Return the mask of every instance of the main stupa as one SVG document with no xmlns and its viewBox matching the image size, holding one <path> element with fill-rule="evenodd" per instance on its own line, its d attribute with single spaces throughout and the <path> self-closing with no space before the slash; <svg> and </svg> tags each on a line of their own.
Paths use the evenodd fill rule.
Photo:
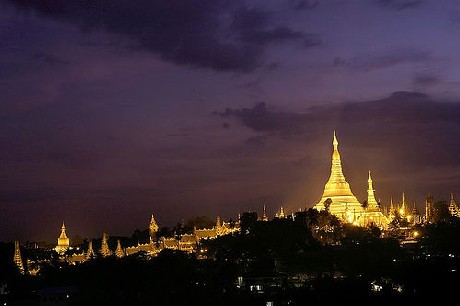
<svg viewBox="0 0 460 306">
<path fill-rule="evenodd" d="M 361 204 L 351 190 L 349 183 L 347 182 L 343 173 L 341 159 L 338 147 L 338 141 L 334 130 L 331 173 L 329 179 L 325 185 L 324 191 L 320 201 L 313 207 L 318 210 L 323 210 L 327 209 L 330 213 L 336 216 L 343 221 L 363 226 L 373 223 L 379 226 L 386 227 L 388 224 L 388 220 L 381 210 L 374 196 L 374 191 L 370 171 L 368 181 L 368 200 Z"/>
</svg>

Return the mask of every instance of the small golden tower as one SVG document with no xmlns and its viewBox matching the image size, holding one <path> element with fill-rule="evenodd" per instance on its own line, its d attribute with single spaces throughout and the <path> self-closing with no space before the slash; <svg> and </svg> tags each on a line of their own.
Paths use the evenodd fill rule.
<svg viewBox="0 0 460 306">
<path fill-rule="evenodd" d="M 155 219 L 153 214 L 152 213 L 149 228 L 149 233 L 151 240 L 157 241 L 156 240 L 156 235 L 159 229 L 159 227 Z"/>
<path fill-rule="evenodd" d="M 281 205 L 279 213 L 276 213 L 275 216 L 277 218 L 285 218 L 285 216 L 284 209 Z"/>
<path fill-rule="evenodd" d="M 449 207 L 449 211 L 452 216 L 456 217 L 460 217 L 460 211 L 458 206 L 455 200 L 454 201 L 454 196 L 452 192 L 451 195 L 451 199 Z"/>
<path fill-rule="evenodd" d="M 263 208 L 262 222 L 263 221 L 268 221 L 268 218 L 266 212 L 266 206 L 264 203 Z"/>
<path fill-rule="evenodd" d="M 63 254 L 68 250 L 70 245 L 69 240 L 69 239 L 66 235 L 66 228 L 64 222 L 63 223 L 61 229 L 61 233 L 59 237 L 57 242 L 57 246 L 55 247 L 55 251 L 60 254 L 62 255 Z"/>
<path fill-rule="evenodd" d="M 89 260 L 94 258 L 95 256 L 94 251 L 92 245 L 92 240 L 89 241 L 88 249 L 86 253 L 86 257 L 85 255 L 86 260 Z"/>
<path fill-rule="evenodd" d="M 124 255 L 124 253 L 121 247 L 121 244 L 119 238 L 117 241 L 117 247 L 115 252 L 115 256 L 119 258 L 123 257 Z"/>
<path fill-rule="evenodd" d="M 13 259 L 15 264 L 18 268 L 21 274 L 24 274 L 25 272 L 20 250 L 20 245 L 18 240 L 16 240 L 15 243 L 15 248 L 14 255 Z"/>
<path fill-rule="evenodd" d="M 367 209 L 369 211 L 379 211 L 379 206 L 375 198 L 373 186 L 373 182 L 371 176 L 371 171 L 369 171 L 368 182 L 368 190 Z"/>
<path fill-rule="evenodd" d="M 108 245 L 108 238 L 106 233 L 104 232 L 103 234 L 101 247 L 100 252 L 100 253 L 103 257 L 107 257 L 112 255 L 112 253 Z"/>
</svg>

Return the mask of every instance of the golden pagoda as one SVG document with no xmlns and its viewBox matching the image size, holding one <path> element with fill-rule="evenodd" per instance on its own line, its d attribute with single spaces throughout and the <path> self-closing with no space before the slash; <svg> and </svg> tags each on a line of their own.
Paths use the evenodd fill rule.
<svg viewBox="0 0 460 306">
<path fill-rule="evenodd" d="M 150 239 L 157 241 L 156 240 L 156 235 L 159 229 L 159 227 L 155 219 L 153 214 L 152 213 L 149 227 L 149 231 Z"/>
<path fill-rule="evenodd" d="M 58 242 L 56 248 L 55 246 L 55 251 L 60 254 L 62 254 L 66 252 L 69 248 L 70 244 L 69 243 L 69 239 L 66 235 L 66 228 L 64 222 L 63 223 L 61 229 L 61 233 L 58 239 Z"/>
<path fill-rule="evenodd" d="M 387 216 L 383 214 L 379 203 L 375 199 L 374 191 L 373 186 L 373 182 L 371 177 L 371 173 L 369 170 L 368 183 L 368 191 L 367 205 L 364 206 L 364 212 L 362 216 L 363 220 L 362 219 L 361 225 L 367 226 L 372 224 L 382 228 L 386 228 L 390 221 Z"/>
<path fill-rule="evenodd" d="M 368 180 L 368 191 L 367 204 L 364 205 L 359 202 L 351 190 L 349 183 L 347 182 L 343 173 L 341 159 L 338 147 L 338 141 L 334 130 L 333 143 L 333 147 L 331 173 L 329 179 L 325 185 L 324 191 L 320 201 L 313 207 L 318 210 L 327 210 L 332 214 L 336 216 L 342 221 L 361 226 L 366 226 L 370 224 L 374 224 L 380 227 L 387 227 L 389 220 L 382 212 L 379 204 L 375 199 L 373 185 L 370 170 Z"/>
<path fill-rule="evenodd" d="M 361 213 L 364 209 L 351 190 L 349 184 L 346 180 L 342 170 L 341 158 L 338 149 L 338 141 L 334 130 L 333 145 L 332 164 L 330 177 L 325 186 L 323 194 L 320 201 L 313 207 L 318 210 L 322 210 L 327 208 L 329 212 L 341 218 L 346 218 L 347 214 L 351 222 L 352 214 Z"/>
</svg>

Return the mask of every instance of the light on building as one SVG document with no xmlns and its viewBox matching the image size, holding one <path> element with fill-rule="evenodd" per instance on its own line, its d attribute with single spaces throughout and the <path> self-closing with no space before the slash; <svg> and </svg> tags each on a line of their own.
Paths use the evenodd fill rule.
<svg viewBox="0 0 460 306">
<path fill-rule="evenodd" d="M 419 233 L 416 231 L 413 232 L 413 236 L 414 238 L 418 237 Z"/>
</svg>

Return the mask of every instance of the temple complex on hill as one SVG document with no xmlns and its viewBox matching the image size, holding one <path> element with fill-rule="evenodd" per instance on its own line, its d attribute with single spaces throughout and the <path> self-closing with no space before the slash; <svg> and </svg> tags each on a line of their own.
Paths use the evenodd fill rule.
<svg viewBox="0 0 460 306">
<path fill-rule="evenodd" d="M 402 193 L 401 201 L 395 204 L 391 197 L 388 207 L 384 207 L 376 200 L 371 171 L 368 172 L 367 199 L 360 203 L 353 193 L 343 173 L 341 158 L 338 147 L 339 143 L 334 131 L 331 172 L 320 200 L 312 207 L 319 211 L 326 211 L 336 216 L 340 221 L 358 226 L 366 226 L 373 225 L 385 230 L 396 226 L 408 229 L 413 225 L 422 223 L 427 224 L 436 222 L 448 215 L 460 218 L 460 210 L 452 193 L 449 201 L 434 201 L 431 194 L 427 195 L 425 205 L 425 216 L 421 215 L 414 201 L 411 209 L 406 201 L 406 194 Z M 176 234 L 172 237 L 166 237 L 159 235 L 159 226 L 152 214 L 148 229 L 150 241 L 133 245 L 125 245 L 117 238 L 116 247 L 111 250 L 107 233 L 103 233 L 99 249 L 93 249 L 93 240 L 89 239 L 84 247 L 71 248 L 64 222 L 54 250 L 59 254 L 59 258 L 73 264 L 84 262 L 99 256 L 104 257 L 115 256 L 119 258 L 141 252 L 149 256 L 155 256 L 164 249 L 170 249 L 196 253 L 204 259 L 206 254 L 200 254 L 200 242 L 240 231 L 240 214 L 237 222 L 226 222 L 217 217 L 215 225 L 210 228 L 194 228 L 187 233 Z M 24 262 L 21 256 L 19 241 L 16 240 L 13 260 L 20 273 L 36 274 L 40 268 L 33 262 L 28 259 Z M 262 215 L 258 216 L 256 212 L 249 212 L 254 220 L 265 222 L 269 220 L 264 202 Z M 274 215 L 274 219 L 295 218 L 294 212 L 287 214 L 281 205 L 279 210 Z"/>
<path fill-rule="evenodd" d="M 338 147 L 339 144 L 334 131 L 333 142 L 333 147 L 331 173 L 329 179 L 325 185 L 323 194 L 319 202 L 313 207 L 318 210 L 327 210 L 332 214 L 336 216 L 342 221 L 361 226 L 365 226 L 372 224 L 383 228 L 387 228 L 390 221 L 388 217 L 383 212 L 379 204 L 375 199 L 371 173 L 369 170 L 368 183 L 368 197 L 366 201 L 361 204 L 351 190 L 349 183 L 347 182 L 343 173 L 341 159 Z"/>
</svg>

